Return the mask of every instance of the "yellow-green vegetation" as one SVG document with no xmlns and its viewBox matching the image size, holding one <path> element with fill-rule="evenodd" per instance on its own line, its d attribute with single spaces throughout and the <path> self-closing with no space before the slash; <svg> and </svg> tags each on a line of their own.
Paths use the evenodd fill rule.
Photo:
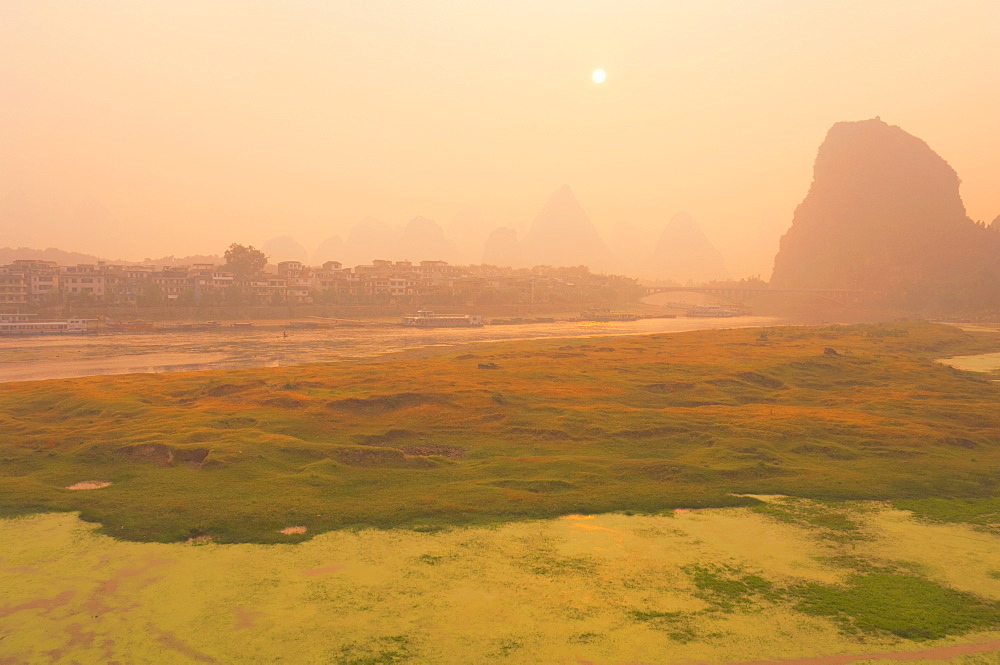
<svg viewBox="0 0 1000 665">
<path fill-rule="evenodd" d="M 408 529 L 339 530 L 296 544 L 137 543 L 112 539 L 68 513 L 0 519 L 0 663 L 333 663 L 344 665 L 415 663 L 736 663 L 799 658 L 798 665 L 829 665 L 835 661 L 810 659 L 839 654 L 858 660 L 897 658 L 984 665 L 1000 663 L 1000 537 L 971 525 L 927 521 L 879 502 L 840 502 L 836 504 L 763 496 L 770 511 L 747 508 L 706 509 L 660 515 L 580 515 L 424 532 Z M 850 522 L 852 538 L 829 537 Z"/>
<path fill-rule="evenodd" d="M 997 350 L 1000 336 L 921 322 L 812 328 L 742 329 L 642 336 L 506 343 L 377 362 L 178 374 L 116 376 L 0 385 L 0 508 L 6 516 L 45 511 L 77 511 L 117 538 L 169 542 L 210 535 L 216 542 L 295 542 L 337 527 L 408 527 L 432 530 L 455 525 L 615 511 L 654 513 L 671 508 L 752 505 L 758 501 L 739 494 L 779 494 L 827 500 L 891 499 L 936 519 L 966 519 L 986 525 L 995 521 L 1000 464 L 1000 385 L 983 376 L 934 363 L 938 357 Z M 64 489 L 82 481 L 111 482 L 102 489 L 76 491 Z M 305 526 L 306 534 L 280 534 L 288 526 Z"/>
</svg>

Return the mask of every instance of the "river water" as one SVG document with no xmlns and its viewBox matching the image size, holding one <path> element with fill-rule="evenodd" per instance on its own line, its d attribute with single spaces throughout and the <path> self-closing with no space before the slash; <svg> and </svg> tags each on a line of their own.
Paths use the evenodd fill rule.
<svg viewBox="0 0 1000 665">
<path fill-rule="evenodd" d="M 287 331 L 275 326 L 235 329 L 225 327 L 202 331 L 158 331 L 146 333 L 115 333 L 81 336 L 27 337 L 0 339 L 0 382 L 66 378 L 111 374 L 185 371 L 232 368 L 273 367 L 360 359 L 420 348 L 440 346 L 444 347 L 493 341 L 679 332 L 692 330 L 776 325 L 780 321 L 768 317 L 746 316 L 720 319 L 693 318 L 645 319 L 632 322 L 565 322 L 495 326 L 475 328 L 412 329 L 399 326 L 355 327 Z"/>
</svg>

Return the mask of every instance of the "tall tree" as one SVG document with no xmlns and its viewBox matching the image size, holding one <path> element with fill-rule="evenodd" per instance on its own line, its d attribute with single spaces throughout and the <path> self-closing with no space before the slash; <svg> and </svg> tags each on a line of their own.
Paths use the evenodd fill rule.
<svg viewBox="0 0 1000 665">
<path fill-rule="evenodd" d="M 226 267 L 238 277 L 249 277 L 262 271 L 267 263 L 268 257 L 261 251 L 249 246 L 233 243 L 225 253 Z"/>
</svg>

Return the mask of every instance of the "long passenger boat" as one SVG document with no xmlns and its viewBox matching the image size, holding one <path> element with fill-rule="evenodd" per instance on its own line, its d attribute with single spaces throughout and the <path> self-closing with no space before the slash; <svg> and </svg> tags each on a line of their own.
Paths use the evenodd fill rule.
<svg viewBox="0 0 1000 665">
<path fill-rule="evenodd" d="M 0 336 L 44 335 L 80 334 L 96 333 L 96 320 L 92 319 L 74 318 L 63 320 L 38 320 L 33 317 L 37 315 L 21 314 L 0 314 Z"/>
<path fill-rule="evenodd" d="M 429 327 L 433 328 L 442 327 L 480 327 L 484 325 L 483 316 L 470 314 L 460 315 L 454 315 L 436 314 L 432 311 L 428 310 L 419 310 L 416 316 L 409 316 L 403 317 L 402 325 L 412 327 Z"/>
</svg>

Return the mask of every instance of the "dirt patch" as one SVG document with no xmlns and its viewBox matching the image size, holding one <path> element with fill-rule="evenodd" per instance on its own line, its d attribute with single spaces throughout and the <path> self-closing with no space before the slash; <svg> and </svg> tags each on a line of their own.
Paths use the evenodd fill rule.
<svg viewBox="0 0 1000 665">
<path fill-rule="evenodd" d="M 938 443 L 944 445 L 969 449 L 973 449 L 978 447 L 978 444 L 974 441 L 965 438 L 957 437 L 946 437 L 938 440 Z"/>
<path fill-rule="evenodd" d="M 560 430 L 533 428 L 515 426 L 506 429 L 506 433 L 513 436 L 524 436 L 543 440 L 552 441 L 572 440 L 574 437 L 568 432 Z"/>
<path fill-rule="evenodd" d="M 74 595 L 73 590 L 67 590 L 49 599 L 37 599 L 17 605 L 9 605 L 0 607 L 0 618 L 6 617 L 20 611 L 40 609 L 46 613 L 50 612 L 56 608 L 68 604 Z"/>
<path fill-rule="evenodd" d="M 517 489 L 534 493 L 546 493 L 570 490 L 577 487 L 571 483 L 560 480 L 549 480 L 538 479 L 525 481 L 519 480 L 503 480 L 492 483 L 495 486 L 510 489 Z"/>
<path fill-rule="evenodd" d="M 616 436 L 631 439 L 653 439 L 671 436 L 685 433 L 689 430 L 683 428 L 665 426 L 661 427 L 654 427 L 642 429 L 624 430 L 615 433 Z"/>
<path fill-rule="evenodd" d="M 669 393 L 680 390 L 691 389 L 695 387 L 693 383 L 681 382 L 674 382 L 670 383 L 655 383 L 644 386 L 644 389 L 651 392 L 660 393 Z"/>
<path fill-rule="evenodd" d="M 790 451 L 799 454 L 816 454 L 825 456 L 832 459 L 847 460 L 852 460 L 856 459 L 860 456 L 847 448 L 839 446 L 820 444 L 808 443 L 794 447 Z"/>
<path fill-rule="evenodd" d="M 1000 639 L 994 639 L 985 642 L 936 647 L 917 651 L 882 652 L 863 654 L 841 654 L 828 656 L 808 657 L 794 659 L 753 661 L 740 663 L 732 662 L 727 665 L 842 665 L 863 660 L 894 660 L 901 661 L 924 660 L 947 660 L 964 655 L 970 655 L 1000 650 Z"/>
<path fill-rule="evenodd" d="M 307 406 L 308 402 L 287 396 L 279 396 L 263 401 L 262 405 L 270 406 L 287 409 L 298 409 Z"/>
<path fill-rule="evenodd" d="M 421 456 L 440 456 L 452 459 L 460 459 L 465 457 L 464 449 L 454 446 L 421 442 L 398 446 L 397 441 L 420 439 L 419 435 L 415 432 L 403 429 L 393 429 L 382 434 L 372 435 L 357 435 L 353 438 L 359 445 L 374 446 L 397 449 L 408 455 Z"/>
<path fill-rule="evenodd" d="M 304 571 L 303 574 L 307 576 L 315 576 L 339 571 L 346 566 L 342 564 L 336 564 L 334 565 L 326 566 Z"/>
<path fill-rule="evenodd" d="M 217 660 L 196 650 L 185 643 L 172 633 L 165 631 L 156 631 L 160 633 L 157 638 L 158 642 L 164 646 L 180 653 L 189 658 L 198 662 L 209 663 L 217 663 Z M 151 630 L 154 627 L 150 626 Z"/>
<path fill-rule="evenodd" d="M 82 481 L 66 487 L 67 490 L 91 490 L 104 488 L 110 486 L 111 482 L 101 481 Z"/>
<path fill-rule="evenodd" d="M 257 424 L 257 420 L 251 417 L 239 416 L 235 416 L 233 417 L 223 418 L 215 422 L 216 427 L 227 429 L 238 429 L 252 426 Z"/>
<path fill-rule="evenodd" d="M 245 391 L 264 384 L 263 380 L 249 384 L 244 384 L 240 385 L 234 384 L 223 384 L 210 388 L 205 391 L 205 395 L 212 397 L 223 397 Z"/>
<path fill-rule="evenodd" d="M 150 573 L 155 569 L 166 564 L 167 560 L 151 558 L 142 566 L 124 568 L 117 570 L 107 579 L 99 583 L 83 605 L 84 610 L 89 614 L 94 616 L 101 615 L 113 609 L 106 601 L 114 601 L 123 582 L 137 578 L 133 581 L 131 590 L 136 591 L 155 582 L 160 578 Z"/>
<path fill-rule="evenodd" d="M 778 379 L 754 372 L 744 372 L 737 375 L 740 379 L 748 383 L 771 389 L 783 389 L 786 385 Z"/>
<path fill-rule="evenodd" d="M 303 534 L 307 532 L 307 527 L 303 526 L 292 526 L 281 529 L 279 532 L 286 535 L 290 535 Z"/>
<path fill-rule="evenodd" d="M 399 449 L 408 455 L 419 456 L 439 456 L 451 459 L 461 459 L 465 457 L 465 451 L 461 448 L 453 446 L 438 444 L 418 444 L 414 445 L 400 446 Z"/>
<path fill-rule="evenodd" d="M 372 445 L 377 446 L 382 445 L 391 444 L 403 439 L 416 438 L 420 435 L 410 430 L 400 429 L 393 429 L 381 434 L 367 435 L 363 434 L 357 435 L 353 438 L 361 445 Z"/>
<path fill-rule="evenodd" d="M 175 448 L 164 444 L 150 443 L 148 444 L 137 444 L 123 447 L 118 449 L 115 454 L 130 461 L 155 463 L 160 466 L 172 466 L 176 463 L 188 463 L 200 467 L 210 453 L 210 449 L 200 448 Z"/>
<path fill-rule="evenodd" d="M 341 463 L 351 466 L 378 468 L 433 468 L 438 465 L 425 457 L 412 457 L 408 456 L 398 449 L 394 448 L 372 447 L 342 447 L 334 453 L 334 458 Z"/>
<path fill-rule="evenodd" d="M 364 398 L 347 398 L 328 402 L 326 406 L 332 410 L 363 414 L 370 414 L 381 413 L 426 405 L 455 406 L 452 402 L 443 396 L 431 393 L 421 393 L 408 392 Z"/>
<path fill-rule="evenodd" d="M 213 542 L 213 537 L 210 535 L 204 534 L 202 535 L 196 536 L 188 538 L 185 542 L 186 544 L 197 545 L 204 545 L 209 544 Z"/>
<path fill-rule="evenodd" d="M 236 618 L 236 623 L 234 629 L 239 630 L 251 629 L 256 627 L 260 612 L 241 606 L 235 606 L 234 611 Z"/>
</svg>

